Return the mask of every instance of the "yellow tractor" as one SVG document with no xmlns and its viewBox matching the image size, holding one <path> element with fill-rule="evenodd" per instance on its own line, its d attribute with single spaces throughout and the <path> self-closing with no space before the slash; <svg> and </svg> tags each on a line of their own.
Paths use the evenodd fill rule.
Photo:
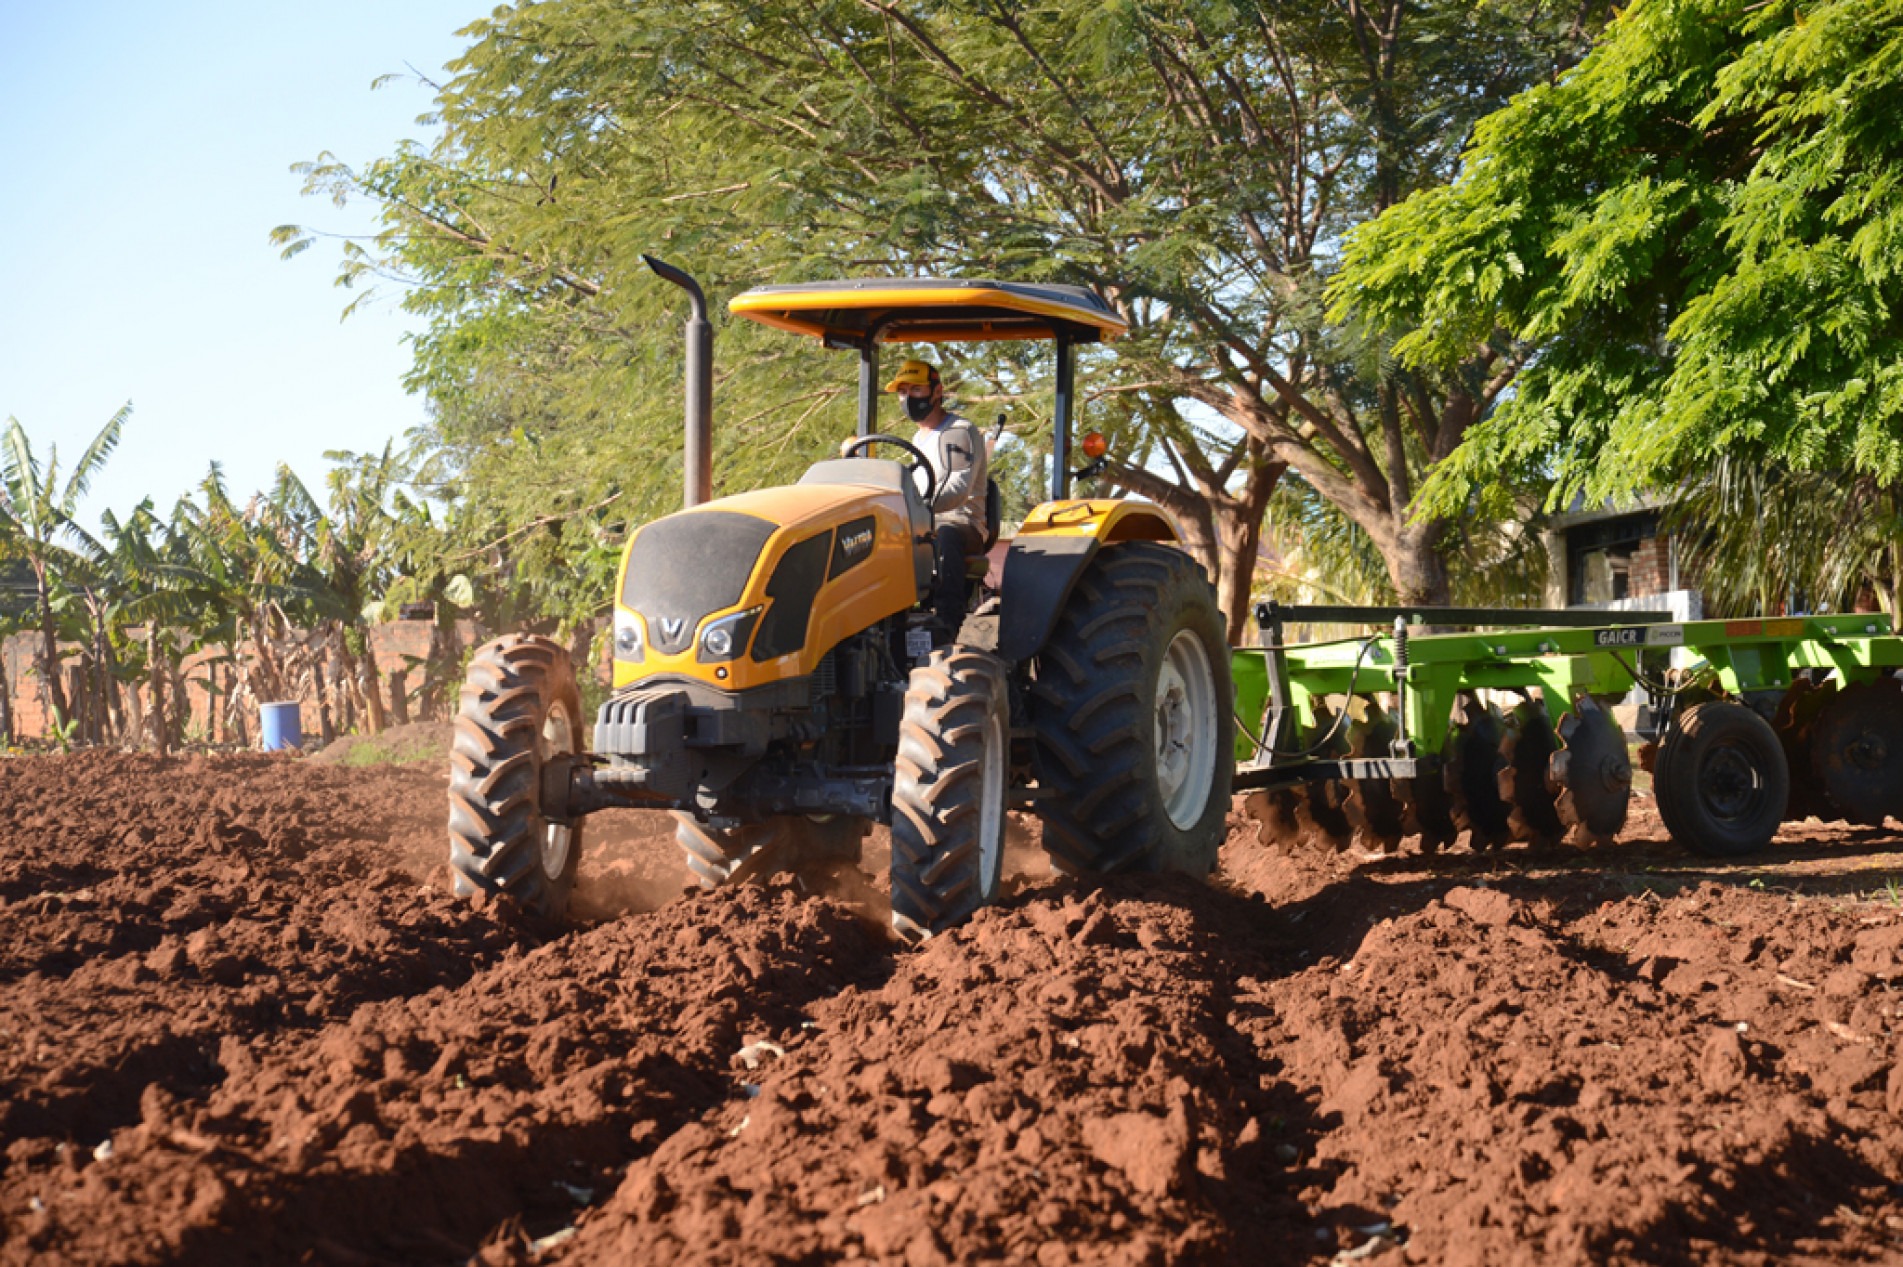
<svg viewBox="0 0 1903 1267">
<path fill-rule="evenodd" d="M 449 799 L 452 878 L 458 894 L 506 895 L 547 916 L 563 915 L 576 878 L 584 817 L 609 806 L 672 810 L 688 866 L 707 887 L 858 856 L 871 823 L 890 825 L 892 925 L 914 942 L 961 921 L 998 891 L 1008 806 L 1034 808 L 1053 867 L 1064 874 L 1212 870 L 1229 806 L 1235 732 L 1229 654 L 1213 589 L 1165 514 L 1147 502 L 1069 497 L 1075 346 L 1121 336 L 1126 325 L 1098 295 L 1074 286 L 935 279 L 860 280 L 762 287 L 732 299 L 731 313 L 859 354 L 858 434 L 791 485 L 711 499 L 711 329 L 700 285 L 652 257 L 649 266 L 689 296 L 684 509 L 641 526 L 628 540 L 614 600 L 613 693 L 587 727 L 572 666 L 560 645 L 537 636 L 503 636 L 474 654 L 455 726 Z M 926 609 L 935 579 L 931 467 L 908 440 L 875 432 L 880 345 L 1006 339 L 1051 341 L 1057 356 L 1050 500 L 1033 509 L 1008 545 L 997 593 L 983 590 L 984 555 L 969 569 L 976 610 L 947 644 Z"/>
</svg>

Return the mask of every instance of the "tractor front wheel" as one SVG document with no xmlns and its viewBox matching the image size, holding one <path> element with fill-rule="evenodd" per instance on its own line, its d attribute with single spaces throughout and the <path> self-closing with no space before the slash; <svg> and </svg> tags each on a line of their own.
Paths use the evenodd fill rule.
<svg viewBox="0 0 1903 1267">
<path fill-rule="evenodd" d="M 581 707 L 574 670 L 566 650 L 550 639 L 512 634 L 478 649 L 468 668 L 453 732 L 449 789 L 450 864 L 453 890 L 460 896 L 506 896 L 544 917 L 559 918 L 566 914 L 581 852 L 581 823 L 564 820 L 544 803 L 544 769 L 559 771 L 558 758 L 585 751 Z"/>
<path fill-rule="evenodd" d="M 989 653 L 955 646 L 933 652 L 910 676 L 901 719 L 892 794 L 890 879 L 893 929 L 906 941 L 919 942 L 960 922 L 995 897 L 1001 878 L 1010 740 L 1008 683 L 1004 663 Z"/>
<path fill-rule="evenodd" d="M 1031 715 L 1036 732 L 1036 775 L 1049 797 L 1040 803 L 1046 847 L 1057 870 L 1069 874 L 1178 871 L 1202 877 L 1213 869 L 1225 829 L 1234 763 L 1233 694 L 1224 622 L 1212 588 L 1198 563 L 1178 549 L 1150 541 L 1106 545 L 1084 570 L 1036 663 Z"/>
</svg>

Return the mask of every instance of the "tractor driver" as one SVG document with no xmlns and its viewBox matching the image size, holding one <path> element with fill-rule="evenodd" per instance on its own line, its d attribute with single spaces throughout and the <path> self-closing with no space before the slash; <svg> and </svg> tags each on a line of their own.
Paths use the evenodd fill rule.
<svg viewBox="0 0 1903 1267">
<path fill-rule="evenodd" d="M 984 548 L 987 471 L 987 448 L 978 427 L 944 407 L 944 386 L 936 368 L 921 360 L 907 360 L 886 388 L 899 396 L 908 418 L 918 426 L 912 442 L 928 459 L 937 481 L 933 504 L 937 569 L 933 599 L 934 614 L 946 638 L 955 637 L 963 621 L 966 589 L 965 568 L 968 557 Z"/>
</svg>

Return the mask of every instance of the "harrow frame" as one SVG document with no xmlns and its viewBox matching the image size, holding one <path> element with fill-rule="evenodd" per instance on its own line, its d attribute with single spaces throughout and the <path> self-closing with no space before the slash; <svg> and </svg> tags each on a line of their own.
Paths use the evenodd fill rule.
<svg viewBox="0 0 1903 1267">
<path fill-rule="evenodd" d="M 1483 691 L 1510 693 L 1543 716 L 1548 738 L 1597 731 L 1595 753 L 1610 753 L 1610 704 L 1640 686 L 1649 698 L 1639 725 L 1643 762 L 1672 741 L 1694 701 L 1747 709 L 1778 730 L 1787 768 L 1779 774 L 1764 757 L 1723 757 L 1739 770 L 1704 769 L 1678 775 L 1679 782 L 1768 784 L 1756 813 L 1783 818 L 1786 807 L 1773 775 L 1801 785 L 1809 777 L 1809 709 L 1802 724 L 1791 720 L 1793 692 L 1875 687 L 1884 690 L 1875 739 L 1836 739 L 1827 780 L 1838 765 L 1861 762 L 1863 780 L 1883 783 L 1902 758 L 1903 690 L 1893 675 L 1903 664 L 1903 643 L 1884 614 L 1848 614 L 1677 622 L 1668 613 L 1372 606 L 1287 606 L 1266 602 L 1255 608 L 1262 646 L 1231 649 L 1238 725 L 1235 786 L 1239 792 L 1383 781 L 1402 795 L 1441 779 L 1453 788 L 1454 743 L 1489 729 L 1502 715 Z M 1612 792 L 1597 790 L 1589 827 L 1574 821 L 1573 838 L 1608 840 L 1624 820 L 1623 791 L 1613 787 L 1620 802 L 1610 830 Z M 1379 750 L 1344 752 L 1343 725 L 1356 709 L 1378 724 Z M 1289 628 L 1317 624 L 1362 625 L 1374 632 L 1325 642 L 1290 643 Z M 1695 824 L 1674 837 L 1701 852 L 1736 853 L 1748 850 Z M 1903 816 L 1903 787 L 1892 797 L 1877 793 L 1878 807 Z M 1818 798 L 1799 792 L 1788 807 L 1817 813 Z M 1568 781 L 1563 757 L 1547 780 L 1558 794 Z M 1608 766 L 1603 777 L 1609 787 L 1630 776 Z M 1459 775 L 1484 794 L 1485 773 Z M 1751 723 L 1731 719 L 1726 734 Z"/>
</svg>

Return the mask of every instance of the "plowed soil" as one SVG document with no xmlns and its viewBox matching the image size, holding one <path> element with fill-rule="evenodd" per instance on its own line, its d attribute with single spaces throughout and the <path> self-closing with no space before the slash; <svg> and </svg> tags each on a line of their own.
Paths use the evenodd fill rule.
<svg viewBox="0 0 1903 1267">
<path fill-rule="evenodd" d="M 1903 1080 L 1897 1011 L 1903 970 L 1903 835 L 1808 824 L 1748 864 L 1716 865 L 1676 853 L 1641 802 L 1621 843 L 1593 851 L 1280 856 L 1237 823 L 1215 884 L 1137 877 L 1092 888 L 1049 878 L 1023 824 L 1005 899 L 964 928 L 909 952 L 884 936 L 876 879 L 689 893 L 664 820 L 628 814 L 591 820 L 583 873 L 589 920 L 565 930 L 452 901 L 443 882 L 443 781 L 436 771 L 255 757 L 85 755 L 0 761 L 0 1262 L 122 1263 L 787 1262 L 1278 1263 L 1903 1262 Z"/>
</svg>

